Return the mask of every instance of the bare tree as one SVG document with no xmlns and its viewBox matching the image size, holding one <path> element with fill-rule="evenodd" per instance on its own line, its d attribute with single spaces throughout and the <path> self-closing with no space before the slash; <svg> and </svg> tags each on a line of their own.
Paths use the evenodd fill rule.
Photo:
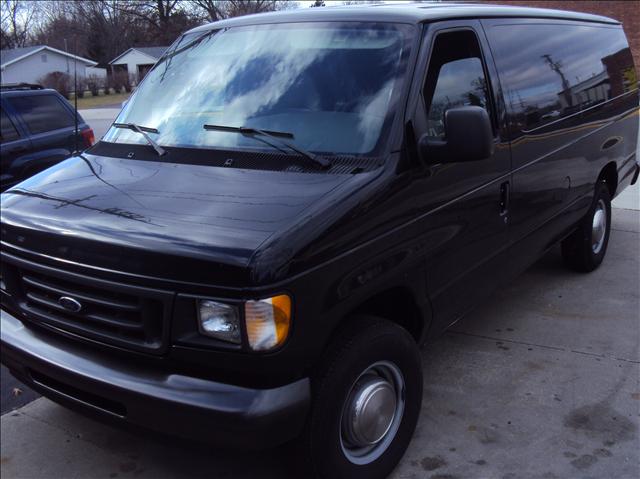
<svg viewBox="0 0 640 479">
<path fill-rule="evenodd" d="M 190 3 L 197 9 L 204 11 L 208 21 L 217 21 L 227 18 L 256 13 L 261 13 L 271 11 L 298 8 L 298 2 L 282 0 L 192 0 Z"/>
<path fill-rule="evenodd" d="M 214 22 L 226 18 L 226 11 L 225 7 L 226 1 L 222 0 L 192 0 L 191 4 L 192 3 L 195 8 L 203 10 L 205 13 L 208 21 Z"/>
<path fill-rule="evenodd" d="M 7 0 L 2 0 L 0 7 L 0 17 L 2 48 L 12 48 L 23 47 L 27 45 L 29 38 L 29 31 L 37 16 L 39 11 L 39 2 L 31 1 Z"/>
<path fill-rule="evenodd" d="M 55 1 L 41 2 L 42 10 L 39 22 L 30 30 L 30 44 L 44 44 L 60 49 L 66 49 L 71 53 L 96 60 L 101 66 L 105 66 L 110 60 L 130 47 L 136 45 L 157 45 L 155 38 L 151 33 L 147 22 L 136 16 L 129 15 L 123 11 L 125 4 L 131 4 L 129 0 L 85 0 L 76 2 L 66 1 Z"/>
<path fill-rule="evenodd" d="M 179 0 L 149 0 L 147 1 L 131 1 L 119 2 L 116 7 L 125 14 L 137 17 L 157 28 L 167 24 Z"/>
<path fill-rule="evenodd" d="M 292 7 L 287 1 L 269 0 L 228 0 L 228 16 L 231 17 L 264 12 L 279 10 Z"/>
<path fill-rule="evenodd" d="M 103 65 L 133 45 L 141 45 L 146 43 L 147 38 L 146 23 L 141 19 L 124 13 L 122 8 L 124 4 L 131 3 L 124 0 L 86 0 L 74 3 L 75 12 L 74 16 L 85 19 L 84 29 L 87 33 L 86 39 L 88 56 Z"/>
<path fill-rule="evenodd" d="M 190 12 L 191 2 L 174 0 L 147 0 L 145 1 L 126 1 L 118 2 L 117 8 L 124 14 L 132 18 L 136 18 L 146 24 L 145 30 L 147 31 L 145 44 L 154 45 L 167 45 L 176 39 L 178 35 L 184 31 L 200 24 L 201 20 Z"/>
</svg>

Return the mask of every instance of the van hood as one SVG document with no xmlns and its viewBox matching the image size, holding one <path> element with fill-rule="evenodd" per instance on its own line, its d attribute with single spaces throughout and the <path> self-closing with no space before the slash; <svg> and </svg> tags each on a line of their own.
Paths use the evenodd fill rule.
<svg viewBox="0 0 640 479">
<path fill-rule="evenodd" d="M 277 231 L 291 229 L 306 209 L 350 178 L 345 175 L 252 170 L 116 158 L 85 154 L 67 160 L 19 184 L 2 195 L 2 240 L 4 244 L 76 263 L 159 278 L 228 286 L 247 285 L 252 282 L 249 266 L 252 257 L 259 247 Z"/>
</svg>

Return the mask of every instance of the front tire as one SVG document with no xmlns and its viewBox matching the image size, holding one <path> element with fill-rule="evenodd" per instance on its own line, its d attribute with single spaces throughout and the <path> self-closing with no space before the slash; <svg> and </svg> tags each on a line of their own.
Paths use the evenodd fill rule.
<svg viewBox="0 0 640 479">
<path fill-rule="evenodd" d="M 324 478 L 374 479 L 387 477 L 402 457 L 412 437 L 421 407 L 422 395 L 422 371 L 419 350 L 414 340 L 405 329 L 388 321 L 371 317 L 361 317 L 351 322 L 338 333 L 338 337 L 330 346 L 314 384 L 313 406 L 306 432 L 307 455 L 317 476 Z"/>
<path fill-rule="evenodd" d="M 595 189 L 594 201 L 588 213 L 579 225 L 577 230 L 564 240 L 561 245 L 563 258 L 568 267 L 576 271 L 583 272 L 590 272 L 596 269 L 602 262 L 606 253 L 610 233 L 611 217 L 611 199 L 609 190 L 605 182 L 599 180 Z"/>
</svg>

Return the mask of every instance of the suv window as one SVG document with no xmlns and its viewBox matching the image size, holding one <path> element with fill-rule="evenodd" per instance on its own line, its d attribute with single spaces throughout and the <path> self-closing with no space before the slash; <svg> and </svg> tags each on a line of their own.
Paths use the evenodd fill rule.
<svg viewBox="0 0 640 479">
<path fill-rule="evenodd" d="M 458 31 L 438 35 L 435 40 L 426 83 L 424 93 L 427 105 L 428 133 L 431 137 L 444 138 L 444 113 L 450 108 L 473 105 L 482 107 L 489 110 L 487 84 L 478 40 L 472 31 Z"/>
<path fill-rule="evenodd" d="M 0 110 L 0 142 L 6 142 L 15 140 L 19 138 L 19 135 L 15 127 L 8 116 L 4 110 Z"/>
<path fill-rule="evenodd" d="M 6 98 L 22 118 L 32 134 L 36 134 L 62 128 L 71 127 L 75 125 L 75 123 L 72 115 L 54 95 L 32 95 L 28 96 L 18 96 Z"/>
</svg>

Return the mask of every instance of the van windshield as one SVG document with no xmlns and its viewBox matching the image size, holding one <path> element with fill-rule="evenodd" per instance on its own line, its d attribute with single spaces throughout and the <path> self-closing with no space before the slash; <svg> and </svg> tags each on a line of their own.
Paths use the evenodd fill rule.
<svg viewBox="0 0 640 479">
<path fill-rule="evenodd" d="M 303 24 L 276 24 L 230 28 L 187 34 L 174 44 L 149 73 L 117 118 L 116 123 L 141 125 L 158 131 L 147 133 L 160 146 L 262 150 L 271 148 L 244 135 L 203 129 L 206 124 L 289 132 L 294 136 L 290 142 L 303 149 L 323 154 L 374 155 L 380 153 L 393 116 L 404 77 L 413 28 L 407 25 L 360 23 L 307 23 Z M 145 139 L 133 130 L 112 127 L 102 139 L 107 142 L 137 144 L 145 143 Z"/>
</svg>

